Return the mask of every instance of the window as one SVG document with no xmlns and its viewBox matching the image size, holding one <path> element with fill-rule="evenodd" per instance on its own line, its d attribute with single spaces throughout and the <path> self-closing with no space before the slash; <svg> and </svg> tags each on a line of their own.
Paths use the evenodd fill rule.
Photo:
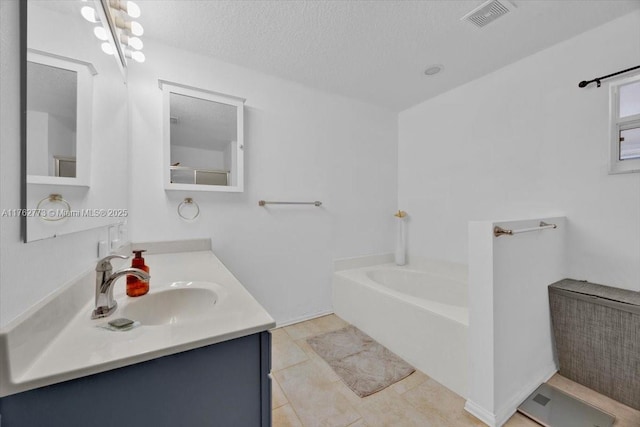
<svg viewBox="0 0 640 427">
<path fill-rule="evenodd" d="M 611 144 L 610 173 L 640 172 L 640 74 L 636 76 L 611 84 Z"/>
</svg>

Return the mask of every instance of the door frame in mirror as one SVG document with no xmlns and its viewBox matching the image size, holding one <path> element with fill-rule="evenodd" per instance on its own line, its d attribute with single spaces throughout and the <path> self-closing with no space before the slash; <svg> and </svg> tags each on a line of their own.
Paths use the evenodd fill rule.
<svg viewBox="0 0 640 427">
<path fill-rule="evenodd" d="M 191 86 L 160 79 L 158 81 L 159 87 L 163 92 L 163 112 L 162 116 L 163 140 L 163 176 L 165 190 L 205 191 L 214 192 L 244 192 L 244 106 L 246 99 Z M 171 164 L 170 98 L 171 93 L 187 96 L 228 105 L 235 107 L 237 114 L 237 129 L 235 185 L 229 186 L 172 183 L 170 169 Z"/>
<path fill-rule="evenodd" d="M 27 175 L 26 180 L 27 184 L 49 184 L 75 186 L 90 187 L 92 128 L 93 88 L 93 78 L 97 73 L 95 67 L 90 63 L 50 53 L 27 48 L 27 62 L 31 62 L 75 72 L 77 76 L 76 131 L 76 177 L 43 176 L 39 175 Z M 25 98 L 25 123 L 28 104 Z M 27 144 L 26 140 L 28 129 L 25 129 L 25 147 Z"/>
</svg>

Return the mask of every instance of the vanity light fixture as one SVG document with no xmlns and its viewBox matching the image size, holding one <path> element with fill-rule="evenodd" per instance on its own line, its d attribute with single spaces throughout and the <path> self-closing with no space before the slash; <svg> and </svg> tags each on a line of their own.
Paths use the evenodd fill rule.
<svg viewBox="0 0 640 427">
<path fill-rule="evenodd" d="M 142 25 L 135 21 L 125 21 L 122 17 L 118 16 L 115 19 L 115 23 L 118 28 L 122 30 L 127 31 L 136 36 L 141 36 L 145 33 Z"/>
<path fill-rule="evenodd" d="M 82 16 L 89 22 L 99 24 L 93 30 L 95 36 L 102 42 L 101 49 L 106 54 L 116 56 L 123 72 L 127 65 L 128 58 L 140 63 L 145 61 L 145 56 L 141 51 L 144 45 L 139 36 L 144 35 L 144 29 L 140 23 L 129 19 L 140 17 L 141 13 L 140 7 L 132 1 L 120 0 L 95 0 L 95 7 L 83 6 L 80 11 Z"/>
<path fill-rule="evenodd" d="M 143 48 L 143 44 L 142 40 L 137 37 L 130 37 L 124 34 L 120 34 L 120 40 L 122 44 L 132 48 L 136 50 L 140 50 Z"/>
<path fill-rule="evenodd" d="M 94 34 L 99 40 L 104 41 L 108 41 L 108 36 L 106 30 L 101 26 L 96 26 L 94 29 Z"/>
<path fill-rule="evenodd" d="M 144 62 L 146 58 L 143 52 L 134 50 L 135 51 L 127 50 L 125 52 L 126 57 L 134 60 L 139 63 L 140 63 Z"/>
<path fill-rule="evenodd" d="M 123 11 L 128 14 L 132 18 L 139 18 L 141 14 L 140 8 L 137 4 L 132 1 L 113 0 L 109 0 L 109 4 L 111 8 Z"/>
<path fill-rule="evenodd" d="M 101 44 L 101 48 L 104 53 L 108 55 L 114 55 L 115 52 L 113 46 L 107 42 L 105 42 Z"/>
<path fill-rule="evenodd" d="M 81 8 L 81 14 L 87 21 L 93 23 L 97 23 L 101 21 L 99 19 L 94 8 L 89 6 L 85 6 Z"/>
</svg>

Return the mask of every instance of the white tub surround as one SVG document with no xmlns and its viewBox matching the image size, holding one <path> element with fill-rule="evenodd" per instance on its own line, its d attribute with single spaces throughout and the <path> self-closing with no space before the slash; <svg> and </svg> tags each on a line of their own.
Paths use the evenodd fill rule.
<svg viewBox="0 0 640 427">
<path fill-rule="evenodd" d="M 108 318 L 90 320 L 94 305 L 95 273 L 93 268 L 0 331 L 0 397 L 133 364 L 140 362 L 245 336 L 270 329 L 276 324 L 271 317 L 210 250 L 203 250 L 203 241 L 146 244 L 152 254 L 144 256 L 151 273 L 150 295 L 188 284 L 175 285 L 176 282 L 198 282 L 190 286 L 208 287 L 219 296 L 207 321 L 196 320 L 160 325 L 141 325 L 127 332 L 105 330 L 96 326 L 118 318 L 128 305 L 143 300 L 146 296 L 131 299 L 125 295 L 126 281 L 122 277 L 115 286 L 114 295 L 120 307 Z M 117 264 L 114 259 L 114 270 L 129 265 L 130 259 Z M 177 248 L 188 252 L 157 253 L 161 250 L 171 251 Z M 199 251 L 188 251 L 197 247 Z"/>
<path fill-rule="evenodd" d="M 553 375 L 557 369 L 552 340 L 547 286 L 567 276 L 566 232 L 567 222 L 565 217 L 540 217 L 536 218 L 507 221 L 482 221 L 469 223 L 469 387 L 465 409 L 492 427 L 501 426 L 512 416 L 519 404 L 543 382 Z M 510 235 L 494 236 L 495 226 L 514 231 L 539 227 L 540 221 L 557 225 L 556 229 L 550 228 Z"/>
<path fill-rule="evenodd" d="M 370 266 L 335 272 L 333 280 L 333 305 L 336 314 L 356 326 L 417 368 L 460 395 L 467 396 L 467 339 L 468 317 L 466 281 L 466 269 L 464 265 L 427 260 L 415 261 L 401 268 L 393 264 Z"/>
<path fill-rule="evenodd" d="M 369 255 L 338 259 L 334 260 L 334 271 L 338 271 L 354 269 L 390 263 L 394 261 L 394 253 L 384 253 L 383 254 Z"/>
</svg>

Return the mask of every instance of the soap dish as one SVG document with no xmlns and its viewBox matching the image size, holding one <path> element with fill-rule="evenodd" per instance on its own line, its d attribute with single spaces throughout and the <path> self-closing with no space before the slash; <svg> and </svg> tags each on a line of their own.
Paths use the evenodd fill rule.
<svg viewBox="0 0 640 427">
<path fill-rule="evenodd" d="M 140 322 L 124 318 L 117 318 L 119 319 L 112 320 L 106 323 L 100 324 L 95 326 L 97 327 L 105 329 L 112 331 L 128 331 L 137 327 L 140 325 Z"/>
</svg>

